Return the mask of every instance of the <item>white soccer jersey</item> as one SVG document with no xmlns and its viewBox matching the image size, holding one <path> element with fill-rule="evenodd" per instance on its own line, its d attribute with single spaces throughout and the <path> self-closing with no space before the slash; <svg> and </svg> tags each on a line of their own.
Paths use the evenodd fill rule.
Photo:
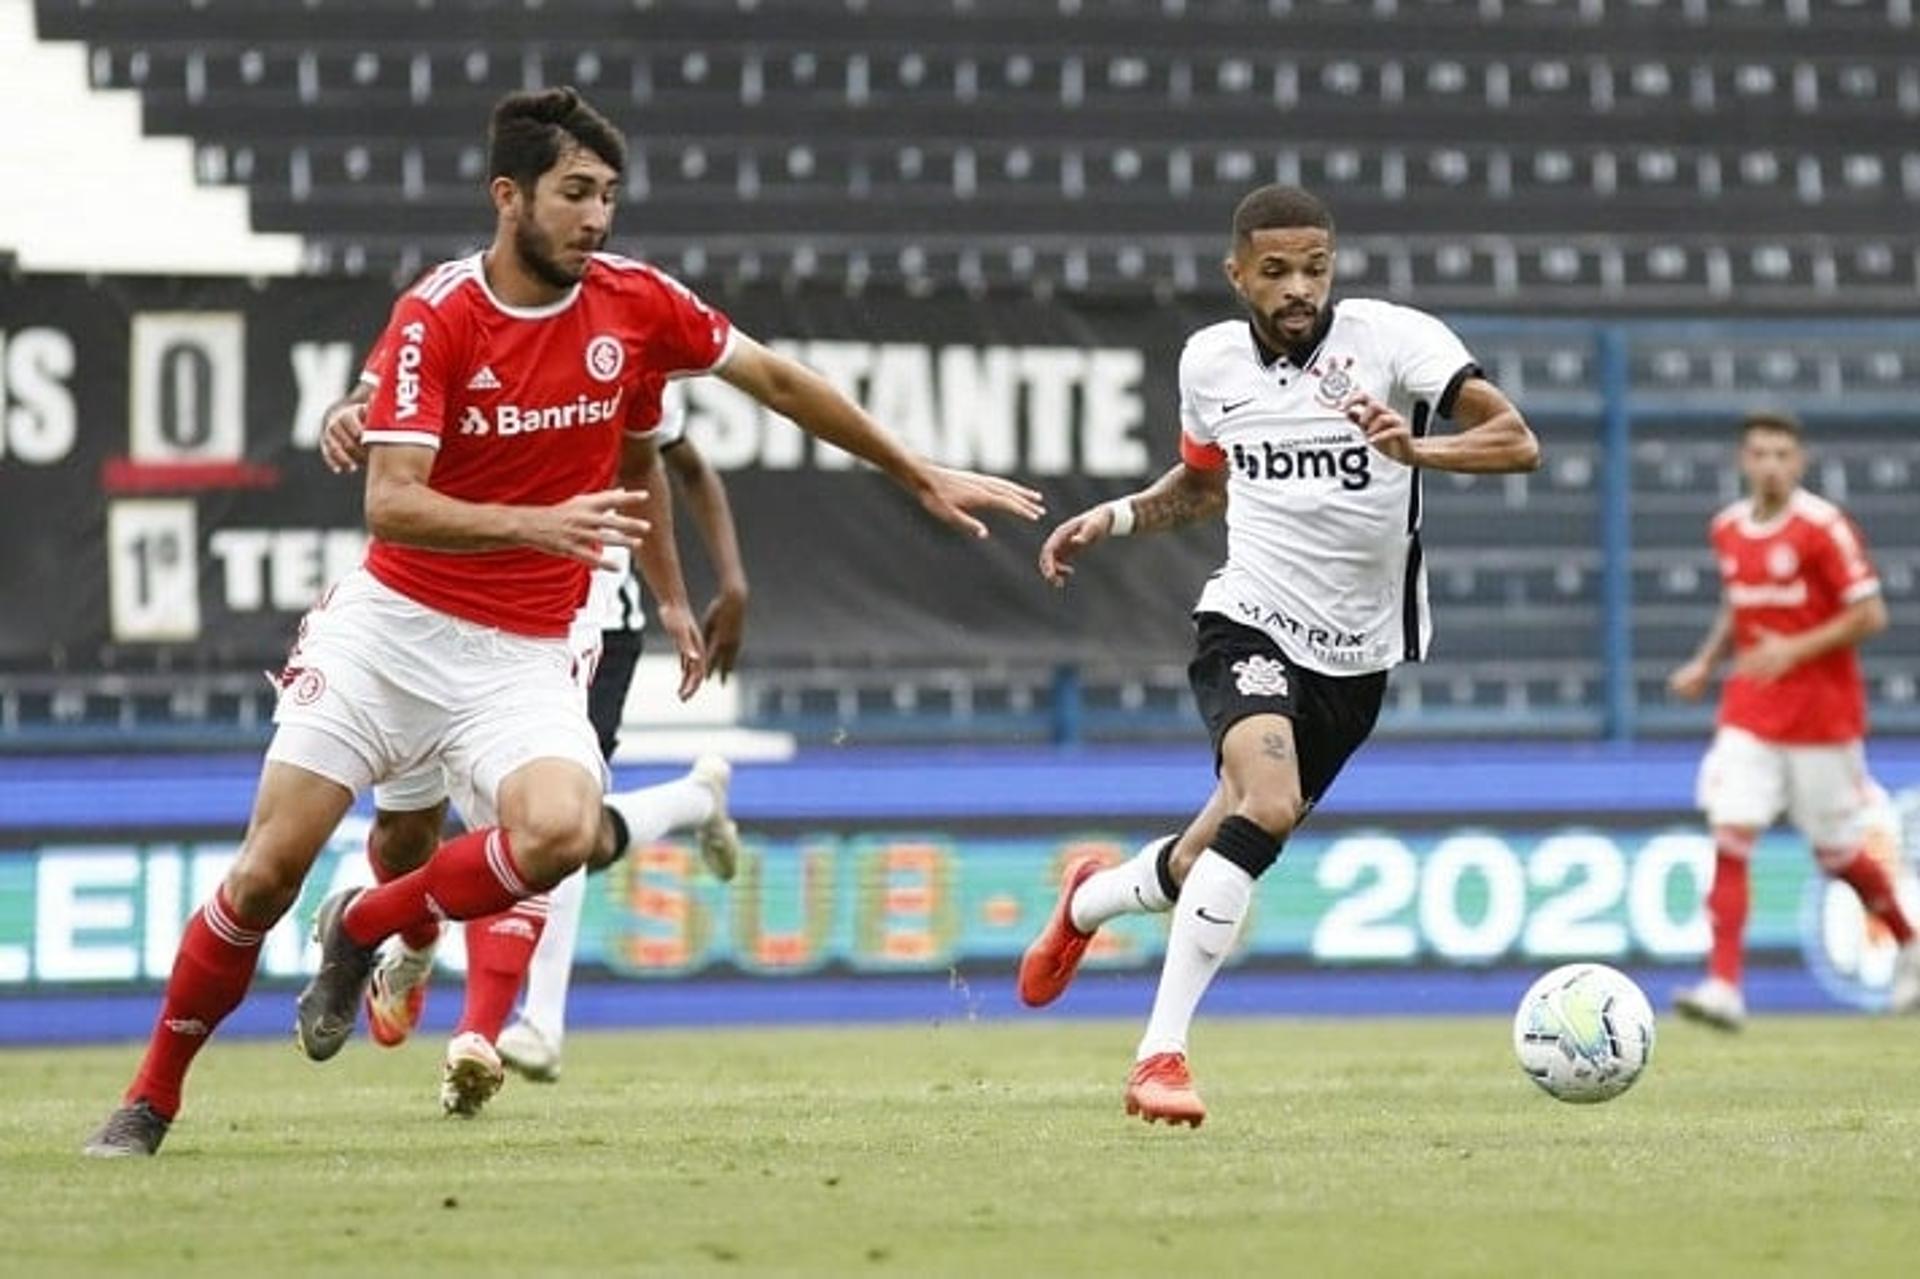
<svg viewBox="0 0 1920 1279">
<path fill-rule="evenodd" d="M 1426 434 L 1434 416 L 1449 416 L 1460 384 L 1479 370 L 1459 338 L 1440 321 L 1420 311 L 1378 300 L 1354 299 L 1337 302 L 1328 331 L 1303 368 L 1261 346 L 1246 320 L 1223 321 L 1195 332 L 1184 346 L 1179 371 L 1183 458 L 1191 467 L 1228 468 L 1228 558 L 1202 590 L 1196 608 L 1267 632 L 1294 663 L 1332 676 L 1376 672 L 1425 655 L 1431 629 L 1419 542 L 1420 488 L 1416 472 L 1370 447 L 1342 409 L 1361 390 L 1408 418 L 1416 436 Z"/>
<path fill-rule="evenodd" d="M 630 553 L 621 548 L 614 553 L 620 567 L 616 570 L 597 570 L 591 575 L 587 600 L 580 613 L 580 625 L 595 625 L 602 630 L 641 631 L 646 624 L 641 582 L 630 566 Z M 676 379 L 665 383 L 660 399 L 660 422 L 650 435 L 657 448 L 664 450 L 681 442 L 685 435 L 687 404 L 684 389 Z"/>
</svg>

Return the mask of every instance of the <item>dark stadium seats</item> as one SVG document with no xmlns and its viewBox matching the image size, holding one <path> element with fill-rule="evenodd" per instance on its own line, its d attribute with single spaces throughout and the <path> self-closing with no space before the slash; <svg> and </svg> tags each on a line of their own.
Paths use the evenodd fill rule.
<svg viewBox="0 0 1920 1279">
<path fill-rule="evenodd" d="M 1916 282 L 1920 201 L 1920 65 L 1897 52 L 1916 33 L 1907 0 L 1828 4 L 1731 0 L 1366 0 L 1143 0 L 1047 4 L 1008 0 L 887 7 L 846 0 L 637 6 L 624 0 L 450 0 L 429 7 L 351 0 L 94 3 L 36 0 L 42 35 L 89 42 L 94 84 L 140 91 L 148 129 L 195 139 L 202 181 L 249 184 L 259 227 L 308 236 L 310 269 L 402 272 L 467 246 L 479 224 L 474 151 L 487 105 L 508 89 L 574 82 L 628 126 L 637 149 L 624 226 L 642 252 L 669 261 L 698 245 L 718 278 L 836 276 L 922 287 L 1207 290 L 1227 207 L 1245 188 L 1269 180 L 1301 182 L 1331 195 L 1365 283 L 1439 305 L 1653 308 L 1725 304 L 1852 309 L 1906 305 Z M 1049 260 L 1047 244 L 1070 237 L 1085 259 Z"/>
<path fill-rule="evenodd" d="M 856 0 L 434 0 L 434 4 L 346 0 L 35 0 L 43 37 L 87 42 L 94 85 L 139 92 L 148 131 L 192 138 L 199 181 L 247 187 L 258 229 L 299 232 L 311 272 L 403 277 L 486 236 L 484 113 L 502 92 L 571 82 L 627 127 L 633 148 L 617 242 L 708 288 L 760 282 L 840 291 L 1077 294 L 1225 301 L 1218 265 L 1232 201 L 1263 181 L 1299 182 L 1326 194 L 1340 222 L 1339 290 L 1442 309 L 1540 317 L 1460 326 L 1492 377 L 1523 406 L 1547 445 L 1544 470 L 1523 480 L 1426 479 L 1426 542 L 1440 637 L 1430 665 L 1397 676 L 1386 716 L 1389 730 L 1600 732 L 1606 699 L 1603 516 L 1611 464 L 1628 469 L 1632 675 L 1650 724 L 1696 730 L 1709 711 L 1665 703 L 1665 672 L 1699 640 L 1719 597 L 1705 523 L 1739 492 L 1730 432 L 1749 405 L 1785 403 L 1807 418 L 1815 489 L 1845 501 L 1867 531 L 1896 607 L 1920 596 L 1920 539 L 1911 519 L 1919 465 L 1920 343 L 1900 325 L 1852 327 L 1852 316 L 1910 316 L 1920 283 L 1920 38 L 1911 0 L 959 0 L 896 6 Z M 851 718 L 897 736 L 1044 734 L 1054 707 L 1053 671 L 793 667 L 742 672 L 750 720 L 821 733 Z M 1086 668 L 1076 700 L 1089 733 L 1192 732 L 1182 670 Z M 163 675 L 92 693 L 0 690 L 0 713 L 65 723 L 136 722 L 165 708 Z M 1875 695 L 1920 725 L 1914 645 L 1886 636 L 1866 650 Z M 240 685 L 206 694 L 208 720 L 255 724 L 265 695 Z M 1593 321 L 1624 318 L 1625 381 L 1613 386 Z M 1600 425 L 1608 393 L 1626 405 L 1631 449 L 1609 457 Z"/>
</svg>

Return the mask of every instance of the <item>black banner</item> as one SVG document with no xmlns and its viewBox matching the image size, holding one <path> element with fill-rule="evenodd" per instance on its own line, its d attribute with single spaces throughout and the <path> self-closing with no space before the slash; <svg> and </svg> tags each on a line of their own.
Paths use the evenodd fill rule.
<svg viewBox="0 0 1920 1279">
<path fill-rule="evenodd" d="M 713 378 L 690 383 L 690 436 L 727 478 L 753 589 L 749 654 L 782 661 L 909 662 L 1179 659 L 1187 648 L 1183 608 L 1220 557 L 1219 529 L 1149 540 L 1093 561 L 1066 595 L 1044 586 L 1033 563 L 1052 520 L 1137 486 L 1172 463 L 1177 442 L 1174 365 L 1185 333 L 1214 315 L 1151 304 L 860 296 L 764 289 L 708 292 L 745 331 L 817 367 L 920 451 L 945 462 L 1013 475 L 1045 491 L 1051 514 L 1038 528 L 996 519 L 992 541 L 976 545 L 933 523 L 887 481 L 813 441 Z M 315 451 L 322 409 L 349 385 L 392 299 L 379 282 L 38 278 L 11 280 L 0 291 L 0 627 L 0 662 L 8 669 L 253 669 L 279 660 L 299 615 L 332 578 L 358 561 L 363 540 L 360 479 L 328 473 Z M 707 582 L 688 516 L 679 532 L 697 598 Z"/>
</svg>

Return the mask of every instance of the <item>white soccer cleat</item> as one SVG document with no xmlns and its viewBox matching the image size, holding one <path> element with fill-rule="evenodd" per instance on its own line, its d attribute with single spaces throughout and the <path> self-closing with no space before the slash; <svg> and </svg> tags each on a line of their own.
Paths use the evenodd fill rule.
<svg viewBox="0 0 1920 1279">
<path fill-rule="evenodd" d="M 1676 991 L 1673 1000 L 1674 1009 L 1681 1016 L 1724 1031 L 1737 1031 L 1743 1028 L 1746 1013 L 1743 995 L 1737 987 L 1719 978 L 1709 977 L 1697 985 Z"/>
<path fill-rule="evenodd" d="M 500 1059 L 506 1066 L 530 1081 L 545 1083 L 556 1082 L 561 1072 L 561 1056 L 559 1047 L 534 1025 L 523 1018 L 517 1020 L 503 1031 L 496 1044 Z"/>
<path fill-rule="evenodd" d="M 1916 938 L 1900 948 L 1896 959 L 1890 993 L 1889 1010 L 1897 1014 L 1920 1012 L 1920 938 Z"/>
<path fill-rule="evenodd" d="M 456 1036 L 449 1044 L 443 1071 L 440 1098 L 443 1112 L 451 1116 L 474 1117 L 500 1088 L 504 1080 L 504 1071 L 500 1057 L 492 1045 L 480 1034 L 469 1031 Z"/>
<path fill-rule="evenodd" d="M 688 779 L 708 788 L 713 798 L 713 813 L 696 830 L 702 860 L 714 877 L 722 882 L 729 882 L 736 876 L 741 854 L 740 838 L 737 824 L 729 817 L 728 804 L 732 765 L 718 754 L 705 754 L 696 759 L 688 774 Z"/>
</svg>

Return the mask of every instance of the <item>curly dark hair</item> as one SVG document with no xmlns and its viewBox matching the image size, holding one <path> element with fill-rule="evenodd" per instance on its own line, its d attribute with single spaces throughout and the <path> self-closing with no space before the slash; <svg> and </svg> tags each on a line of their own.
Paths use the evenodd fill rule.
<svg viewBox="0 0 1920 1279">
<path fill-rule="evenodd" d="M 570 145 L 591 151 L 617 172 L 625 170 L 627 147 L 618 129 L 582 99 L 576 90 L 569 86 L 535 91 L 515 92 L 504 97 L 494 106 L 489 127 L 490 177 L 507 177 L 529 192 Z"/>
</svg>

